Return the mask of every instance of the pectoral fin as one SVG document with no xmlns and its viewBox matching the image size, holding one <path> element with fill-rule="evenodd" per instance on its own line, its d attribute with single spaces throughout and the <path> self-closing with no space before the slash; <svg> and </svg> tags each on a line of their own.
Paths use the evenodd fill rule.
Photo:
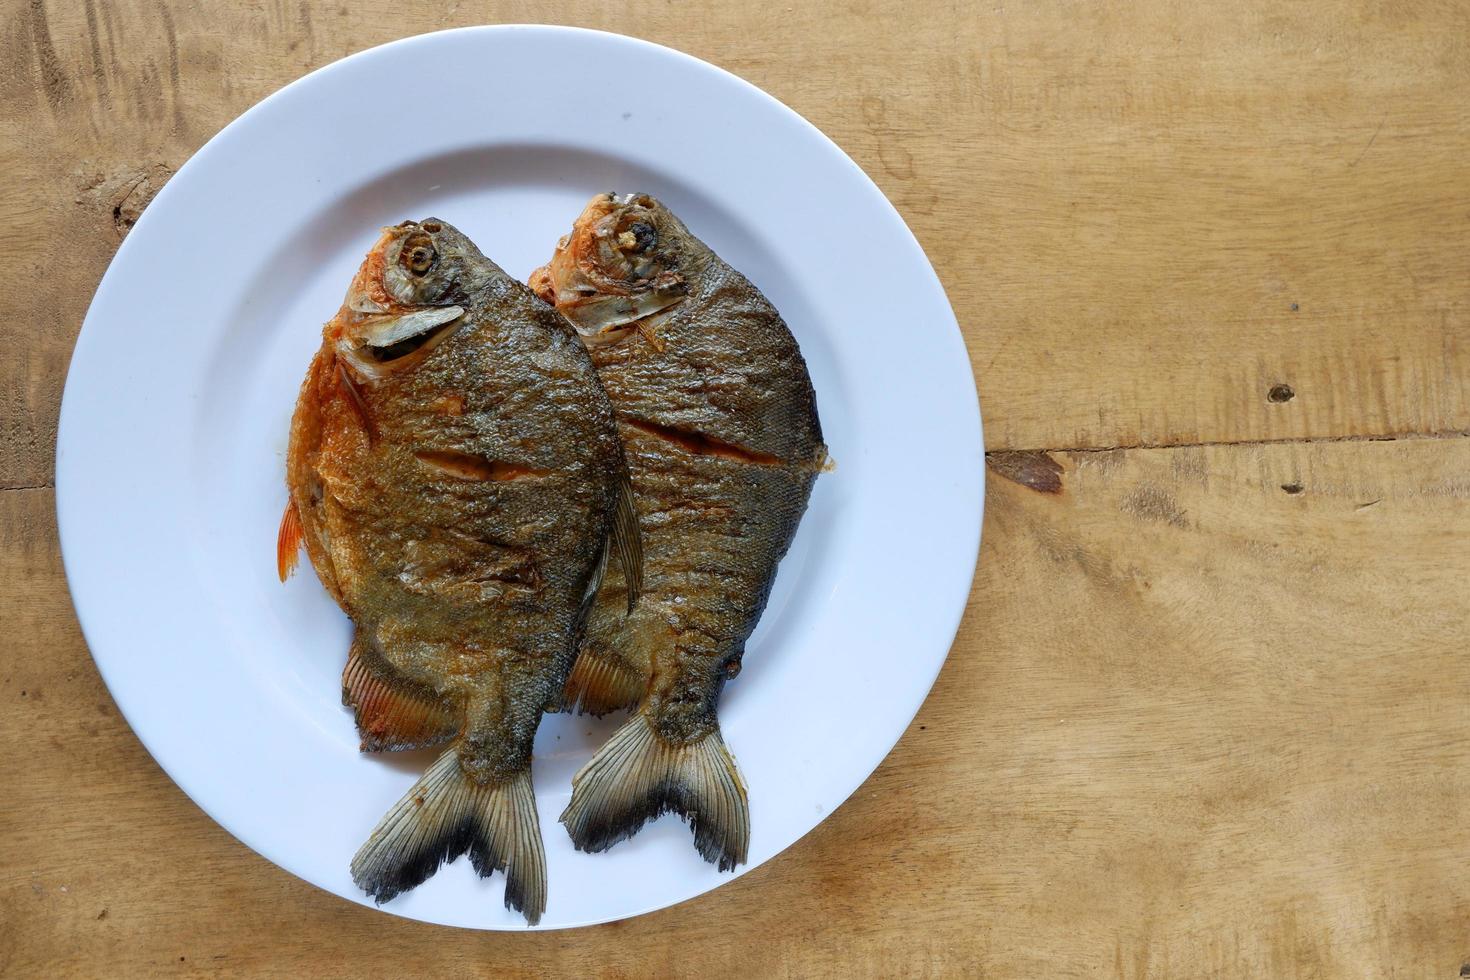
<svg viewBox="0 0 1470 980">
<path fill-rule="evenodd" d="M 362 391 L 343 362 L 338 359 L 337 366 L 338 381 L 347 398 L 353 412 L 366 433 L 370 445 L 377 441 L 377 429 L 370 408 Z"/>
<path fill-rule="evenodd" d="M 298 511 L 293 499 L 288 499 L 278 530 L 277 551 L 277 564 L 279 580 L 283 583 L 289 578 L 297 565 L 302 542 L 303 530 Z"/>
</svg>

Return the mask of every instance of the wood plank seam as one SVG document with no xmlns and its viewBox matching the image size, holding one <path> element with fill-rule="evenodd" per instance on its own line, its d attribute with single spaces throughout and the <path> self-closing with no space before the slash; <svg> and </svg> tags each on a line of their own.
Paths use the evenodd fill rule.
<svg viewBox="0 0 1470 980">
<path fill-rule="evenodd" d="M 1470 430 L 1446 430 L 1435 432 L 1407 432 L 1384 435 L 1321 436 L 1254 440 L 1186 442 L 1147 444 L 1122 444 L 1102 447 L 1090 446 L 987 450 L 985 454 L 987 461 L 997 457 L 1041 453 L 1047 454 L 1060 453 L 1105 453 L 1133 450 L 1244 447 L 1283 445 L 1307 445 L 1331 443 L 1374 442 L 1392 442 L 1402 440 L 1417 440 L 1454 439 L 1470 437 Z M 43 483 L 0 487 L 0 492 L 44 490 L 54 490 L 54 479 Z"/>
<path fill-rule="evenodd" d="M 1266 446 L 1350 443 L 1393 442 L 1403 440 L 1447 440 L 1470 437 L 1470 430 L 1446 430 L 1419 432 L 1409 431 L 1387 434 L 1287 437 L 1272 439 L 1202 441 L 1186 441 L 1159 443 L 1137 443 L 1106 446 L 1071 446 L 1023 449 L 1004 449 L 986 450 L 986 458 L 1023 453 L 1109 453 L 1121 451 L 1208 448 L 1240 448 Z"/>
</svg>

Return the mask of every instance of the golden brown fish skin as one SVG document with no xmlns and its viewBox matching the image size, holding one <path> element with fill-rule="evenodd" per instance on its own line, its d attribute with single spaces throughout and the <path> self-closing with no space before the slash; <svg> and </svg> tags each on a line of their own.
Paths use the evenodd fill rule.
<svg viewBox="0 0 1470 980">
<path fill-rule="evenodd" d="M 531 746 L 544 706 L 556 697 L 572 664 L 589 594 L 603 565 L 610 522 L 625 469 L 610 408 L 585 350 L 563 319 L 486 258 L 458 231 L 435 218 L 386 229 L 354 280 L 341 312 L 328 325 L 299 397 L 288 455 L 288 484 L 313 566 L 356 626 L 353 659 L 344 678 L 402 706 L 418 704 L 423 715 L 455 719 L 452 750 L 459 771 L 442 760 L 392 813 L 354 861 L 354 878 L 381 901 L 424 880 L 442 860 L 468 849 L 482 875 L 508 864 L 507 901 L 535 920 L 544 905 L 544 864 L 528 781 Z M 391 837 L 393 815 L 411 804 L 416 791 L 425 814 L 424 793 L 443 792 L 462 812 L 428 828 L 416 847 Z M 480 839 L 476 820 L 494 830 L 498 819 L 507 840 Z M 364 744 L 395 747 L 391 735 L 376 743 L 364 732 Z M 418 726 L 441 737 L 440 725 Z"/>
<path fill-rule="evenodd" d="M 625 616 L 617 573 L 610 574 L 590 616 L 582 651 L 565 700 L 599 712 L 635 702 L 656 743 L 638 750 L 677 753 L 718 737 L 716 706 L 725 681 L 738 673 L 745 644 L 767 602 L 778 564 L 790 545 L 825 455 L 813 388 L 798 346 L 779 314 L 751 283 L 721 260 L 660 203 L 643 195 L 593 199 L 549 264 L 530 280 L 571 319 L 587 343 L 619 420 L 644 540 L 643 593 L 637 609 Z M 629 835 L 660 808 L 683 812 L 696 823 L 696 840 L 705 856 L 727 868 L 744 859 L 744 832 L 737 826 L 715 826 L 688 800 L 619 799 L 616 807 L 593 800 L 600 766 L 606 766 L 606 791 L 615 795 L 611 762 L 595 760 L 580 776 L 564 819 L 578 846 L 597 851 Z M 729 754 L 721 751 L 699 762 L 724 766 Z M 743 786 L 728 806 L 745 811 Z"/>
</svg>

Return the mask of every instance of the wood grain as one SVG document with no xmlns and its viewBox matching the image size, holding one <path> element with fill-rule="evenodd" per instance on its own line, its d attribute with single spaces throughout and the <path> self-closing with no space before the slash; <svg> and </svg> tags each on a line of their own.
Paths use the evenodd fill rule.
<svg viewBox="0 0 1470 980">
<path fill-rule="evenodd" d="M 1111 4 L 850 0 L 804 5 L 529 2 L 422 4 L 274 0 L 195 6 L 159 0 L 0 0 L 0 264 L 10 273 L 0 344 L 0 740 L 0 975 L 375 975 L 400 973 L 642 976 L 1455 977 L 1469 960 L 1470 661 L 1463 655 L 1470 567 L 1470 278 L 1470 5 L 1373 0 Z M 992 464 L 984 548 L 967 618 L 934 692 L 892 756 L 845 806 L 782 856 L 710 896 L 628 922 L 565 934 L 480 935 L 389 918 L 314 889 L 255 856 L 199 811 L 152 762 L 108 697 L 77 628 L 60 566 L 50 488 L 57 412 L 67 360 L 91 294 L 122 237 L 155 192 L 211 134 L 276 87 L 349 52 L 408 34 L 471 23 L 542 21 L 608 28 L 669 44 L 742 74 L 813 120 L 873 175 L 924 243 L 957 308 L 980 386 Z"/>
<path fill-rule="evenodd" d="M 158 771 L 112 706 L 77 635 L 57 565 L 47 491 L 2 493 L 5 580 L 19 583 L 18 648 L 0 677 L 0 739 L 26 748 L 0 761 L 8 796 L 0 815 L 0 932 L 26 941 L 0 945 L 0 971 L 27 977 L 47 967 L 87 972 L 109 963 L 129 973 L 228 971 L 337 974 L 349 961 L 382 972 L 485 969 L 606 975 L 832 975 L 1452 977 L 1469 955 L 1470 881 L 1461 872 L 1470 837 L 1463 804 L 1470 795 L 1470 662 L 1463 655 L 1470 553 L 1470 442 L 1458 439 L 1056 454 L 1061 489 L 1046 493 L 994 475 L 976 591 L 952 655 L 932 695 L 894 754 L 845 806 L 787 853 L 739 881 L 688 904 L 612 926 L 547 936 L 479 935 L 387 918 L 311 888 L 253 855 L 205 817 Z"/>
<path fill-rule="evenodd" d="M 273 89 L 341 55 L 407 34 L 470 23 L 545 20 L 631 32 L 679 47 L 743 74 L 804 114 L 846 148 L 892 198 L 931 255 L 966 330 L 993 449 L 1082 448 L 1470 430 L 1467 264 L 1470 236 L 1470 4 L 1320 0 L 1285 6 L 1245 0 L 1214 4 L 957 3 L 927 0 L 923 17 L 898 0 L 847 0 L 791 6 L 704 3 L 673 14 L 664 2 L 637 0 L 614 9 L 591 0 L 449 4 L 265 2 L 195 6 L 144 1 L 4 0 L 5 28 L 0 34 L 0 214 L 0 259 L 29 285 L 1 339 L 22 358 L 1 368 L 6 411 L 0 487 L 47 483 L 62 365 L 95 283 L 130 216 L 205 139 Z M 1265 394 L 1276 383 L 1290 384 L 1295 398 L 1275 404 Z"/>
</svg>

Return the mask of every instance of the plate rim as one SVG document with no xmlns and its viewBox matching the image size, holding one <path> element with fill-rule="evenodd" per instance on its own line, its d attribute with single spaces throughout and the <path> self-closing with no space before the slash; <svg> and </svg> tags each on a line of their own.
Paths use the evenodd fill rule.
<svg viewBox="0 0 1470 980">
<path fill-rule="evenodd" d="M 92 296 L 70 356 L 58 416 L 54 470 L 54 496 L 61 560 L 75 614 L 89 653 L 116 707 L 149 755 L 181 792 L 233 838 L 287 874 L 335 897 L 372 908 L 370 898 L 345 895 L 294 870 L 247 839 L 233 820 L 201 801 L 163 757 L 169 754 L 165 746 L 156 746 L 135 721 L 137 705 L 120 700 L 109 668 L 96 651 L 109 643 L 90 619 L 75 585 L 75 568 L 85 561 L 73 531 L 80 518 L 75 508 L 82 504 L 68 470 L 79 464 L 68 448 L 85 410 L 78 362 L 86 369 L 91 349 L 104 329 L 97 303 L 120 266 L 145 237 L 138 233 L 151 227 L 151 219 L 194 172 L 219 150 L 220 143 L 245 121 L 308 86 L 315 77 L 394 51 L 430 45 L 449 36 L 502 36 L 528 32 L 570 36 L 592 36 L 614 44 L 626 44 L 681 61 L 691 70 L 715 73 L 725 85 L 732 84 L 798 124 L 852 171 L 879 207 L 886 208 L 915 251 L 949 318 L 933 330 L 963 362 L 968 384 L 962 428 L 975 439 L 977 495 L 964 536 L 972 560 L 962 588 L 953 585 L 958 600 L 943 606 L 948 616 L 938 634 L 948 637 L 943 656 L 937 659 L 917 702 L 872 765 L 854 766 L 854 773 L 864 770 L 810 826 L 755 865 L 747 865 L 707 887 L 700 887 L 682 898 L 600 918 L 531 927 L 455 924 L 378 905 L 378 910 L 400 918 L 477 931 L 554 931 L 629 919 L 693 900 L 776 858 L 821 825 L 877 771 L 911 727 L 947 661 L 967 609 L 980 556 L 984 518 L 986 481 L 982 414 L 976 380 L 962 328 L 936 269 L 901 213 L 873 179 L 839 145 L 798 112 L 753 83 L 716 64 L 668 46 L 622 33 L 567 25 L 516 23 L 464 26 L 407 36 L 365 48 L 320 66 L 284 84 L 238 114 L 199 147 L 160 190 L 113 255 Z"/>
</svg>

